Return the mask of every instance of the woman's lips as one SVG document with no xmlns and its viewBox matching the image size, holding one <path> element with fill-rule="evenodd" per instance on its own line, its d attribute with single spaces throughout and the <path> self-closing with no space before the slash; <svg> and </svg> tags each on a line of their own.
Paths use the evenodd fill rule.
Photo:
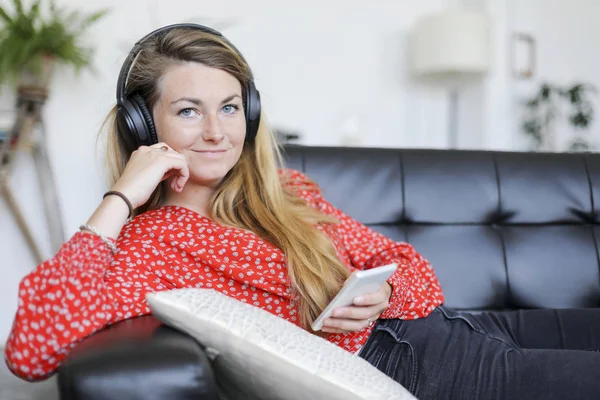
<svg viewBox="0 0 600 400">
<path fill-rule="evenodd" d="M 217 158 L 225 154 L 228 150 L 192 150 L 195 152 L 209 158 Z"/>
</svg>

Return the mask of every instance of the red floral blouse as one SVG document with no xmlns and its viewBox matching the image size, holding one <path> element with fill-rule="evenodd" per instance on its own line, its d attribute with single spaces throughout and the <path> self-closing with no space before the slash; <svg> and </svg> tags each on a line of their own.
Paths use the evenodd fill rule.
<svg viewBox="0 0 600 400">
<path fill-rule="evenodd" d="M 298 325 L 299 321 L 297 303 L 292 296 L 286 270 L 286 259 L 282 251 L 248 231 L 222 226 L 186 208 L 175 206 L 165 206 L 140 215 L 124 226 L 116 243 L 119 250 L 115 256 L 97 235 L 79 232 L 63 245 L 55 257 L 43 263 L 22 279 L 19 288 L 19 305 L 5 351 L 6 363 L 12 372 L 28 381 L 47 378 L 79 340 L 109 325 L 125 319 L 152 313 L 145 299 L 145 293 L 186 287 L 212 288 L 232 297 L 254 305 Z M 296 170 L 282 170 L 281 174 L 289 186 L 298 186 L 298 193 L 311 206 L 337 219 L 340 223 L 333 226 L 319 226 L 332 240 L 342 261 L 352 270 L 373 268 L 395 262 L 400 267 L 388 281 L 393 289 L 389 307 L 379 318 L 415 319 L 426 316 L 445 300 L 431 265 L 407 243 L 394 242 L 349 217 L 323 199 L 316 185 L 304 185 L 308 178 Z M 347 334 L 330 334 L 328 340 L 351 352 L 357 351 L 369 336 L 371 328 Z"/>
</svg>

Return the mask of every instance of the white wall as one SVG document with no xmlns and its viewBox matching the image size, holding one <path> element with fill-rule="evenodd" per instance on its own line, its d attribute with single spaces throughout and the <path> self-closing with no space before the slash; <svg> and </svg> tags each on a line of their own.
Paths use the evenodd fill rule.
<svg viewBox="0 0 600 400">
<path fill-rule="evenodd" d="M 512 35 L 515 16 L 514 3 L 521 0 L 482 0 L 485 4 L 485 9 L 493 18 L 492 38 L 493 44 L 493 58 L 491 68 L 483 84 L 482 93 L 481 111 L 482 125 L 481 148 L 497 150 L 521 150 L 516 144 L 515 137 L 519 135 L 516 119 L 516 108 L 514 98 L 514 88 L 515 82 L 511 71 Z"/>
</svg>

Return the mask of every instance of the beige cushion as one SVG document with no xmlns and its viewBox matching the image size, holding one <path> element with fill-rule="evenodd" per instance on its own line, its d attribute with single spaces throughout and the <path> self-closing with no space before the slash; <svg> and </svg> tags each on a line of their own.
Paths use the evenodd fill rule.
<svg viewBox="0 0 600 400">
<path fill-rule="evenodd" d="M 337 399 L 341 400 L 366 399 L 415 399 L 405 388 L 379 371 L 361 358 L 342 349 L 335 345 L 257 307 L 238 301 L 211 289 L 193 289 L 178 289 L 148 294 L 147 299 L 154 315 L 166 324 L 187 333 L 203 344 L 214 357 L 213 365 L 223 397 L 253 399 Z"/>
</svg>

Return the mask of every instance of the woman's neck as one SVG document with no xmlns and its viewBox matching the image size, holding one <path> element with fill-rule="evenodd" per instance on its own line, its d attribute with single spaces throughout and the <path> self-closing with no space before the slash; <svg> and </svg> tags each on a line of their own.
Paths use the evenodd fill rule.
<svg viewBox="0 0 600 400">
<path fill-rule="evenodd" d="M 183 191 L 178 193 L 172 190 L 169 185 L 165 184 L 164 186 L 166 193 L 166 195 L 162 205 L 172 205 L 184 207 L 192 210 L 203 216 L 207 217 L 210 215 L 209 206 L 211 200 L 215 192 L 215 188 L 195 184 L 188 182 L 184 187 Z"/>
</svg>

